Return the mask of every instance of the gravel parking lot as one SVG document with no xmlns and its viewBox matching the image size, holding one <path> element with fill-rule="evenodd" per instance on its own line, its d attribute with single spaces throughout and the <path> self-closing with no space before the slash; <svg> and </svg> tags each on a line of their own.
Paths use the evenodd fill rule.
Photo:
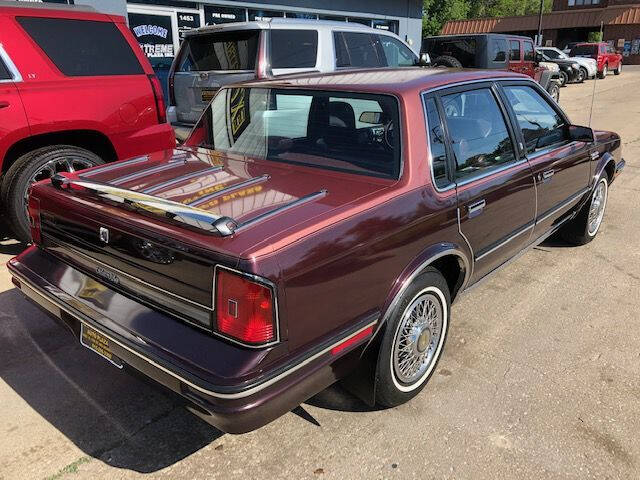
<svg viewBox="0 0 640 480">
<path fill-rule="evenodd" d="M 371 410 L 338 387 L 329 388 L 286 416 L 255 432 L 240 436 L 225 435 L 185 411 L 178 397 L 118 370 L 82 346 L 14 290 L 4 264 L 22 248 L 8 239 L 0 244 L 0 479 L 184 478 L 491 478 L 637 478 L 640 474 L 640 252 L 640 134 L 637 127 L 640 116 L 640 67 L 626 66 L 623 75 L 597 82 L 593 126 L 621 133 L 627 167 L 611 189 L 604 224 L 595 242 L 577 249 L 555 241 L 544 243 L 460 298 L 454 306 L 449 340 L 443 357 L 429 385 L 414 401 L 393 410 Z M 561 103 L 576 124 L 587 124 L 594 81 L 561 89 Z M 0 238 L 8 235 L 0 224 Z"/>
</svg>

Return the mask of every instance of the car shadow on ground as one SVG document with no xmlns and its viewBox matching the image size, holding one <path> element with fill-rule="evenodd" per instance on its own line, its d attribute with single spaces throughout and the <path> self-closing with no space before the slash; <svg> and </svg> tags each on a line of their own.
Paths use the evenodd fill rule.
<svg viewBox="0 0 640 480">
<path fill-rule="evenodd" d="M 35 411 L 86 454 L 112 466 L 144 473 L 151 473 L 176 463 L 219 438 L 223 433 L 188 412 L 181 397 L 135 376 L 124 373 L 78 343 L 71 334 L 38 308 L 26 300 L 16 288 L 0 293 L 0 378 Z M 20 424 L 9 426 L 17 427 L 14 434 L 20 435 Z"/>
<path fill-rule="evenodd" d="M 1 213 L 0 215 L 0 255 L 16 255 L 23 251 L 26 247 L 26 245 L 15 240 L 12 233 L 5 220 Z"/>
</svg>

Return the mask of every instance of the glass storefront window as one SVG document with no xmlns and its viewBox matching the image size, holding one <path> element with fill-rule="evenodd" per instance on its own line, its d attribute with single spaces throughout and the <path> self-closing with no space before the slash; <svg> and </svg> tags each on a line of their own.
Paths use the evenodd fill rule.
<svg viewBox="0 0 640 480">
<path fill-rule="evenodd" d="M 209 6 L 205 5 L 204 8 L 205 24 L 210 25 L 237 22 L 242 22 L 246 21 L 246 9 L 220 6 Z"/>
<path fill-rule="evenodd" d="M 274 18 L 284 17 L 284 12 L 279 11 L 265 10 L 259 10 L 249 9 L 248 12 L 249 21 L 260 21 L 269 19 Z"/>
<path fill-rule="evenodd" d="M 318 15 L 313 13 L 301 12 L 285 12 L 287 18 L 309 19 L 318 19 Z"/>
<path fill-rule="evenodd" d="M 395 20 L 387 20 L 373 19 L 372 24 L 373 28 L 392 32 L 398 35 L 399 29 L 399 21 Z"/>
</svg>

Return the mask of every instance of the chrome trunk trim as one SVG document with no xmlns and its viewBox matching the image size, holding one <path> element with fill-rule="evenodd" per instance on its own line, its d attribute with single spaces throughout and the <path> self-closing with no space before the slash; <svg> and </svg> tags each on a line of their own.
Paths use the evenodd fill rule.
<svg viewBox="0 0 640 480">
<path fill-rule="evenodd" d="M 193 207 L 202 204 L 219 196 L 249 186 L 267 181 L 271 177 L 267 173 L 258 177 L 254 177 L 245 181 L 240 182 L 229 186 L 200 198 L 191 202 L 186 205 Z"/>
<path fill-rule="evenodd" d="M 222 170 L 222 166 L 213 167 L 201 170 L 180 176 L 174 179 L 161 183 L 149 188 L 142 190 L 142 193 L 151 194 L 168 187 L 175 185 L 184 181 L 190 180 L 197 177 L 202 175 L 206 175 L 212 173 Z"/>
</svg>

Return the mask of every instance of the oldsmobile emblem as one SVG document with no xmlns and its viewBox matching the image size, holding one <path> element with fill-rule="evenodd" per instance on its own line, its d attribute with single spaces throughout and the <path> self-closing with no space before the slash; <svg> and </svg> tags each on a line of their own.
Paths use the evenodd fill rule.
<svg viewBox="0 0 640 480">
<path fill-rule="evenodd" d="M 117 285 L 120 284 L 120 280 L 118 276 L 112 272 L 109 271 L 101 267 L 97 267 L 96 270 L 96 274 L 112 283 Z"/>
<path fill-rule="evenodd" d="M 110 237 L 110 233 L 108 229 L 104 227 L 100 227 L 99 232 L 99 238 L 103 243 L 108 244 L 109 242 Z"/>
</svg>

